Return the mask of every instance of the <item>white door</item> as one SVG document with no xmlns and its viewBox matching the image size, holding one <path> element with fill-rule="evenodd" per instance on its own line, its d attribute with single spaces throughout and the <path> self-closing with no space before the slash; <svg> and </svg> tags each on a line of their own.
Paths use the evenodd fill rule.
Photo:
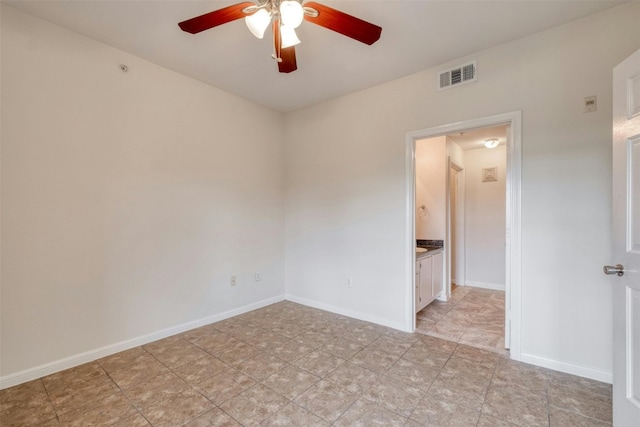
<svg viewBox="0 0 640 427">
<path fill-rule="evenodd" d="M 605 267 L 605 272 L 612 275 L 613 296 L 614 348 L 613 385 L 613 414 L 615 427 L 640 426 L 640 50 L 614 68 L 613 85 L 613 223 L 613 260 L 616 265 Z"/>
</svg>

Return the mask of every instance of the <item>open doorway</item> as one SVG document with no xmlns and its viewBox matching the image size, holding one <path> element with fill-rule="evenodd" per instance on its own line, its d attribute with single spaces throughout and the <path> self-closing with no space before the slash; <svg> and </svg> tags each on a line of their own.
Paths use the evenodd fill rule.
<svg viewBox="0 0 640 427">
<path fill-rule="evenodd" d="M 421 283 L 416 288 L 422 303 L 417 308 L 415 331 L 493 351 L 503 352 L 509 346 L 505 344 L 505 303 L 506 175 L 506 148 L 508 125 L 499 125 L 450 134 L 416 141 L 416 244 L 418 249 L 427 248 L 428 252 L 416 253 L 417 280 Z M 424 301 L 424 271 L 432 276 L 432 299 Z M 441 247 L 445 257 L 438 257 L 436 247 Z M 439 280 L 444 281 L 444 286 L 436 286 Z"/>
<path fill-rule="evenodd" d="M 459 302 L 474 288 L 474 297 L 484 294 L 490 298 L 483 303 L 501 309 L 502 315 L 500 325 L 496 324 L 495 314 L 486 332 L 504 332 L 504 347 L 510 348 L 511 359 L 520 359 L 520 239 L 520 134 L 521 112 L 514 112 L 412 132 L 407 135 L 407 202 L 408 222 L 407 243 L 414 255 L 408 260 L 407 269 L 412 272 L 408 277 L 412 279 L 419 277 L 420 265 L 416 250 L 425 239 L 429 243 L 437 243 L 416 234 L 416 223 L 424 213 L 416 203 L 418 187 L 415 176 L 418 159 L 416 155 L 419 141 L 436 137 L 456 143 L 447 147 L 442 169 L 447 184 L 444 190 L 446 199 L 445 214 L 447 225 L 443 240 L 443 291 L 433 299 L 436 306 Z M 502 203 L 501 215 L 484 212 L 484 219 L 469 218 L 469 198 L 465 194 L 470 183 L 485 190 L 489 189 L 496 190 L 499 186 L 491 186 L 501 182 Z M 481 152 L 479 148 L 461 147 L 466 144 L 459 138 L 467 135 L 478 143 L 492 138 L 482 138 L 481 133 L 499 130 L 504 134 L 494 155 L 502 151 L 503 163 L 496 163 L 485 155 L 489 150 Z M 413 331 L 422 326 L 416 315 L 420 288 L 414 279 L 407 287 L 410 293 Z M 501 232 L 492 236 L 492 250 L 488 252 L 482 232 L 489 229 L 483 221 L 494 221 L 497 216 L 502 218 Z M 486 267 L 486 260 L 482 260 L 483 256 L 497 256 L 502 258 L 502 263 L 496 263 L 491 270 Z M 474 228 L 480 220 L 479 231 L 472 242 L 468 242 L 471 220 L 475 221 Z M 472 160 L 468 168 L 464 160 L 465 153 L 479 150 L 470 156 Z M 482 256 L 467 260 L 471 248 Z M 470 298 L 468 306 L 478 305 L 480 300 L 476 298 Z M 497 203 L 489 202 L 490 207 L 500 207 Z M 473 206 L 474 213 L 481 211 L 477 206 Z M 436 214 L 434 210 L 429 210 L 428 215 Z M 499 241 L 499 252 L 496 246 L 495 241 Z"/>
</svg>

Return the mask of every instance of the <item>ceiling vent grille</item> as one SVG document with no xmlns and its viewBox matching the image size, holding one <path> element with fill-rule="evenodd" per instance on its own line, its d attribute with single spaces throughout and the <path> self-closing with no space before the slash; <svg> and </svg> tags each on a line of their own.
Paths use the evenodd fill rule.
<svg viewBox="0 0 640 427">
<path fill-rule="evenodd" d="M 446 89 L 466 83 L 477 81 L 477 60 L 469 63 L 457 66 L 439 73 L 438 90 Z"/>
</svg>

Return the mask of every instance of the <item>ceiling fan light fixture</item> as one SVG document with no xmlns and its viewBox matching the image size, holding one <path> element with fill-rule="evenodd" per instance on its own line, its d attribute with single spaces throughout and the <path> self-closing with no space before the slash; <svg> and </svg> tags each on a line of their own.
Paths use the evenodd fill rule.
<svg viewBox="0 0 640 427">
<path fill-rule="evenodd" d="M 499 145 L 499 141 L 497 138 L 493 138 L 491 139 L 487 139 L 484 144 L 486 148 L 494 148 L 498 146 Z"/>
<path fill-rule="evenodd" d="M 245 1 L 225 7 L 179 22 L 180 29 L 191 34 L 197 34 L 203 31 L 237 20 L 244 18 L 247 26 L 251 33 L 258 38 L 262 39 L 267 28 L 272 22 L 273 44 L 273 58 L 277 60 L 279 73 L 289 73 L 295 71 L 297 67 L 295 47 L 300 41 L 295 30 L 304 20 L 333 31 L 365 44 L 370 45 L 379 40 L 383 28 L 358 18 L 312 0 L 245 0 Z M 306 1 L 303 7 L 302 1 Z"/>
<path fill-rule="evenodd" d="M 266 30 L 269 25 L 271 21 L 271 15 L 265 8 L 261 8 L 251 15 L 245 17 L 245 21 L 249 29 L 254 36 L 260 39 L 262 39 Z"/>
<path fill-rule="evenodd" d="M 303 21 L 304 15 L 304 11 L 302 5 L 298 1 L 292 0 L 284 0 L 280 5 L 280 16 L 283 24 L 289 26 L 294 29 L 299 27 Z"/>
<path fill-rule="evenodd" d="M 281 39 L 281 48 L 285 49 L 286 48 L 294 46 L 299 44 L 300 42 L 299 38 L 298 38 L 294 28 L 288 25 L 282 25 L 280 29 Z"/>
</svg>

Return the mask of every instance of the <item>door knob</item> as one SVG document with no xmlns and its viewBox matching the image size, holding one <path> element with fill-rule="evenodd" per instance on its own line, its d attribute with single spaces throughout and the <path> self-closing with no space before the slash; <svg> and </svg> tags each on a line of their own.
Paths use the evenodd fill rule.
<svg viewBox="0 0 640 427">
<path fill-rule="evenodd" d="M 624 274 L 624 266 L 620 264 L 615 265 L 617 266 L 604 266 L 603 270 L 605 274 L 609 275 L 616 274 L 619 276 L 623 276 Z"/>
</svg>

